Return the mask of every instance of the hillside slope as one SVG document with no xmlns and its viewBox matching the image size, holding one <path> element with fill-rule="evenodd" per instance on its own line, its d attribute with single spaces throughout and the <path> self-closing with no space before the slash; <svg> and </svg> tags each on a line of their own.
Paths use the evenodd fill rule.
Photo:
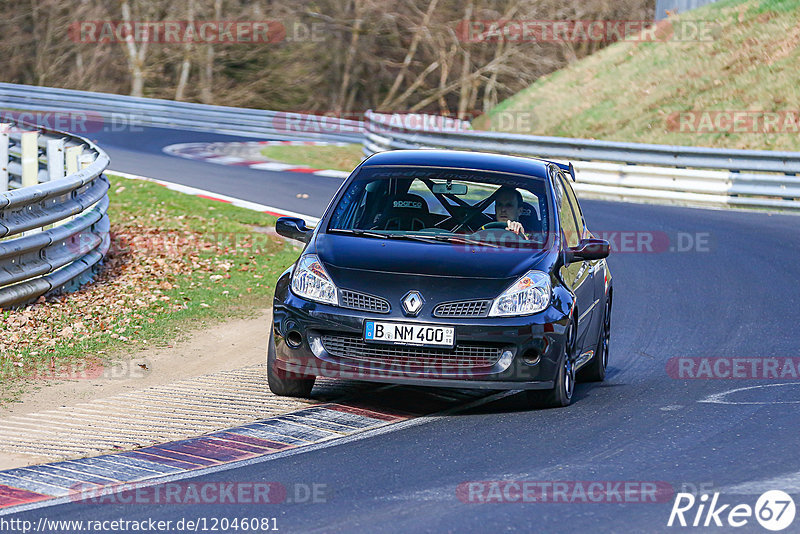
<svg viewBox="0 0 800 534">
<path fill-rule="evenodd" d="M 800 0 L 725 0 L 669 19 L 674 28 L 701 21 L 710 29 L 707 40 L 680 42 L 620 42 L 539 80 L 529 88 L 504 101 L 474 123 L 476 128 L 543 135 L 668 144 L 780 150 L 800 150 Z M 765 112 L 732 115 L 732 112 Z"/>
</svg>

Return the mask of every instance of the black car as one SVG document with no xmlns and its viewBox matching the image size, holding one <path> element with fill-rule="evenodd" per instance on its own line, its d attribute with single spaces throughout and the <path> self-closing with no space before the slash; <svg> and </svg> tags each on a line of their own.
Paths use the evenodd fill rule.
<svg viewBox="0 0 800 534">
<path fill-rule="evenodd" d="M 537 159 L 458 151 L 412 150 L 382 152 L 363 161 L 344 182 L 316 227 L 310 230 L 300 218 L 279 218 L 276 227 L 278 234 L 307 243 L 298 261 L 280 277 L 275 289 L 273 323 L 268 348 L 268 383 L 273 394 L 308 397 L 317 376 L 443 387 L 526 390 L 530 400 L 538 405 L 563 406 L 570 404 L 576 380 L 603 381 L 608 361 L 612 291 L 611 277 L 606 262 L 610 244 L 591 236 L 570 183 L 574 176 L 573 167 Z"/>
</svg>

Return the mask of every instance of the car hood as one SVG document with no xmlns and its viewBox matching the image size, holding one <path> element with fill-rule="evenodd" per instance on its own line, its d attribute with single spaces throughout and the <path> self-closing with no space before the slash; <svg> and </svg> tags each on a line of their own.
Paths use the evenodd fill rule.
<svg viewBox="0 0 800 534">
<path fill-rule="evenodd" d="M 336 271 L 347 270 L 399 276 L 414 276 L 470 279 L 475 280 L 503 280 L 514 279 L 535 268 L 548 271 L 555 255 L 553 249 L 537 250 L 528 250 L 482 247 L 444 243 L 428 243 L 409 240 L 396 240 L 328 234 L 318 234 L 312 248 L 326 266 Z"/>
</svg>

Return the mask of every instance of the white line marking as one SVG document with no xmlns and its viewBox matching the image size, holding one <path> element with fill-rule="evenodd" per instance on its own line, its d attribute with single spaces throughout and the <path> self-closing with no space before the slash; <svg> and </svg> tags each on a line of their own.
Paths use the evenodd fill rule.
<svg viewBox="0 0 800 534">
<path fill-rule="evenodd" d="M 746 387 L 738 388 L 719 393 L 712 394 L 697 402 L 706 403 L 733 405 L 758 405 L 781 404 L 800 404 L 800 400 L 784 401 L 730 401 L 723 399 L 728 395 L 742 391 L 751 390 L 769 387 L 796 386 L 800 385 L 800 382 L 791 382 L 793 383 L 773 384 L 768 384 Z"/>
<path fill-rule="evenodd" d="M 245 161 L 244 159 L 239 157 L 233 156 L 220 156 L 218 155 L 213 157 L 204 159 L 206 162 L 226 165 L 224 164 L 235 163 Z"/>
<path fill-rule="evenodd" d="M 791 494 L 800 494 L 800 472 L 797 472 L 773 478 L 747 482 L 725 487 L 719 490 L 721 493 L 730 494 L 759 495 L 767 491 L 778 489 Z"/>
<path fill-rule="evenodd" d="M 343 179 L 349 177 L 350 173 L 345 171 L 331 170 L 320 170 L 322 171 L 317 171 L 312 174 L 319 176 L 323 176 L 335 178 L 339 178 Z"/>
<path fill-rule="evenodd" d="M 235 206 L 255 211 L 274 213 L 284 216 L 296 217 L 304 219 L 308 223 L 314 225 L 318 224 L 320 219 L 310 215 L 295 212 L 276 207 L 256 203 L 201 189 L 152 178 L 108 169 L 108 173 L 128 179 L 141 180 L 161 184 L 171 190 L 195 196 L 199 195 L 212 196 L 222 201 L 228 202 Z"/>
<path fill-rule="evenodd" d="M 289 169 L 300 168 L 300 166 L 280 163 L 266 162 L 262 163 L 258 163 L 247 166 L 252 169 L 260 170 L 279 171 L 283 171 Z"/>
</svg>

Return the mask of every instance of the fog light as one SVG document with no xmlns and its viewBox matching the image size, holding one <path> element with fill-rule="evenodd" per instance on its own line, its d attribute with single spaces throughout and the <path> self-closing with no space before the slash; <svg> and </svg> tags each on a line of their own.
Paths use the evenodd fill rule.
<svg viewBox="0 0 800 534">
<path fill-rule="evenodd" d="M 530 365 L 536 365 L 540 362 L 541 356 L 541 352 L 536 349 L 528 349 L 524 354 L 522 358 L 523 363 Z"/>
<path fill-rule="evenodd" d="M 502 369 L 506 369 L 510 366 L 513 359 L 513 352 L 509 350 L 504 350 L 502 353 L 498 363 Z"/>
<path fill-rule="evenodd" d="M 285 338 L 287 345 L 293 348 L 299 348 L 302 344 L 302 336 L 300 332 L 296 330 L 293 330 L 288 332 Z"/>
</svg>

